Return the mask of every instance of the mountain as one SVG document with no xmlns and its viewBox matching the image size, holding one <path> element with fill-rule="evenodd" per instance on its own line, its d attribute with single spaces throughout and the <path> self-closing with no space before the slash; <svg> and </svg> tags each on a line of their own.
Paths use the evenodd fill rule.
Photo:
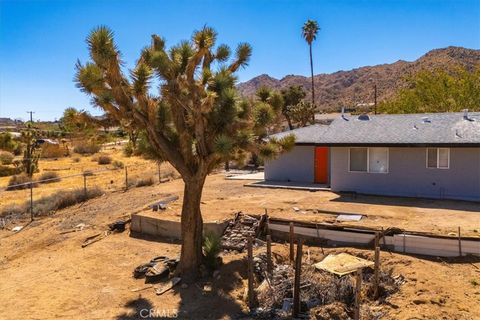
<svg viewBox="0 0 480 320">
<path fill-rule="evenodd" d="M 394 63 L 362 67 L 346 71 L 340 71 L 329 74 L 319 74 L 314 76 L 316 99 L 316 104 L 322 109 L 337 109 L 341 106 L 350 106 L 374 101 L 374 81 L 377 85 L 377 98 L 379 102 L 392 96 L 401 88 L 406 85 L 406 78 L 423 69 L 433 69 L 437 68 L 448 69 L 456 65 L 460 65 L 471 68 L 480 63 L 480 50 L 470 49 L 459 47 L 448 47 L 430 51 L 416 60 L 411 62 L 400 60 Z M 282 89 L 294 85 L 302 85 L 307 93 L 307 98 L 310 99 L 310 77 L 289 75 L 279 80 L 263 74 L 248 81 L 239 84 L 238 88 L 241 95 L 248 97 L 253 96 L 258 88 L 265 86 L 276 89 Z"/>
</svg>

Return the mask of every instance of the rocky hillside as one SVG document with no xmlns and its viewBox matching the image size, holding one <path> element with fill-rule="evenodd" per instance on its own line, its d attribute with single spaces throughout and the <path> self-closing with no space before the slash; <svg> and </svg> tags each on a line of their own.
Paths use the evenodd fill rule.
<svg viewBox="0 0 480 320">
<path fill-rule="evenodd" d="M 401 60 L 394 63 L 363 67 L 347 71 L 340 71 L 329 74 L 319 74 L 314 77 L 317 103 L 321 109 L 337 109 L 341 106 L 351 106 L 356 104 L 373 102 L 373 79 L 376 79 L 378 99 L 380 101 L 391 96 L 400 88 L 406 84 L 406 78 L 423 69 L 443 68 L 447 69 L 458 64 L 471 68 L 475 65 L 480 63 L 480 50 L 468 49 L 460 47 L 449 47 L 430 51 L 415 61 L 409 62 Z M 310 95 L 310 77 L 289 75 L 279 80 L 264 74 L 238 85 L 240 93 L 245 96 L 252 96 L 259 87 L 264 86 L 279 89 L 288 87 L 292 85 L 302 85 Z"/>
</svg>

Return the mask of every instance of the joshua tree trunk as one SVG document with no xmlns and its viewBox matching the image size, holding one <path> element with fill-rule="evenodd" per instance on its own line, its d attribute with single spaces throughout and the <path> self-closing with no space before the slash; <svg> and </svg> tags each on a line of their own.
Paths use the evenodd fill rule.
<svg viewBox="0 0 480 320">
<path fill-rule="evenodd" d="M 312 50 L 312 46 L 310 42 L 309 47 L 310 60 L 311 76 L 312 95 L 312 105 L 315 106 L 315 97 L 314 82 L 313 63 Z M 313 115 L 313 120 L 312 118 L 313 124 L 315 121 L 315 112 Z"/>
<path fill-rule="evenodd" d="M 202 192 L 206 176 L 202 174 L 197 174 L 197 176 L 189 177 L 185 179 L 184 194 L 181 219 L 181 235 L 182 239 L 181 260 L 178 270 L 179 274 L 187 281 L 195 279 L 198 275 L 199 267 L 203 260 L 202 245 L 203 221 L 200 208 Z"/>
<path fill-rule="evenodd" d="M 289 115 L 285 115 L 285 119 L 286 118 L 290 131 L 291 130 L 295 129 L 293 127 L 293 123 L 292 125 L 291 119 Z"/>
</svg>

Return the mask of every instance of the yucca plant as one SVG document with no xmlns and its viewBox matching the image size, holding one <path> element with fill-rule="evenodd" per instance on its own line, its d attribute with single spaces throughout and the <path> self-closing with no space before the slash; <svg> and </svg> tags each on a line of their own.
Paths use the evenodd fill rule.
<svg viewBox="0 0 480 320">
<path fill-rule="evenodd" d="M 113 32 L 107 27 L 102 26 L 93 30 L 86 39 L 91 60 L 85 64 L 77 63 L 76 81 L 81 90 L 91 96 L 93 103 L 121 123 L 131 121 L 136 127 L 144 129 L 149 143 L 159 159 L 170 162 L 182 177 L 185 184 L 181 220 L 181 232 L 182 244 L 180 261 L 177 272 L 183 276 L 182 281 L 196 276 L 203 259 L 202 248 L 203 223 L 200 206 L 203 187 L 208 174 L 227 158 L 233 158 L 252 148 L 255 122 L 249 105 L 238 98 L 235 85 L 237 81 L 236 72 L 247 65 L 252 51 L 249 44 L 241 42 L 233 53 L 227 45 L 216 45 L 217 34 L 215 30 L 206 26 L 194 33 L 190 39 L 168 48 L 164 39 L 157 35 L 152 36 L 150 45 L 143 49 L 135 66 L 128 76 L 122 71 L 124 63 L 114 40 Z M 151 88 L 153 82 L 159 85 L 157 94 L 153 94 Z M 291 143 L 275 150 L 283 150 L 294 145 Z"/>
<path fill-rule="evenodd" d="M 207 232 L 204 238 L 203 246 L 203 250 L 205 259 L 204 260 L 205 266 L 211 270 L 213 270 L 218 267 L 218 261 L 219 263 L 218 257 L 221 250 L 221 237 L 216 234 L 212 232 Z"/>
</svg>

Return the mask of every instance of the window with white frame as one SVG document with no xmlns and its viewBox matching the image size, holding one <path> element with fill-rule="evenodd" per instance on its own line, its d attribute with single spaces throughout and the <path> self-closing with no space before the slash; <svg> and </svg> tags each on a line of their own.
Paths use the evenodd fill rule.
<svg viewBox="0 0 480 320">
<path fill-rule="evenodd" d="M 426 164 L 427 168 L 436 169 L 449 169 L 450 161 L 450 149 L 448 148 L 427 148 L 426 155 Z"/>
<path fill-rule="evenodd" d="M 388 173 L 388 148 L 349 148 L 349 171 L 354 172 L 384 173 Z"/>
</svg>

